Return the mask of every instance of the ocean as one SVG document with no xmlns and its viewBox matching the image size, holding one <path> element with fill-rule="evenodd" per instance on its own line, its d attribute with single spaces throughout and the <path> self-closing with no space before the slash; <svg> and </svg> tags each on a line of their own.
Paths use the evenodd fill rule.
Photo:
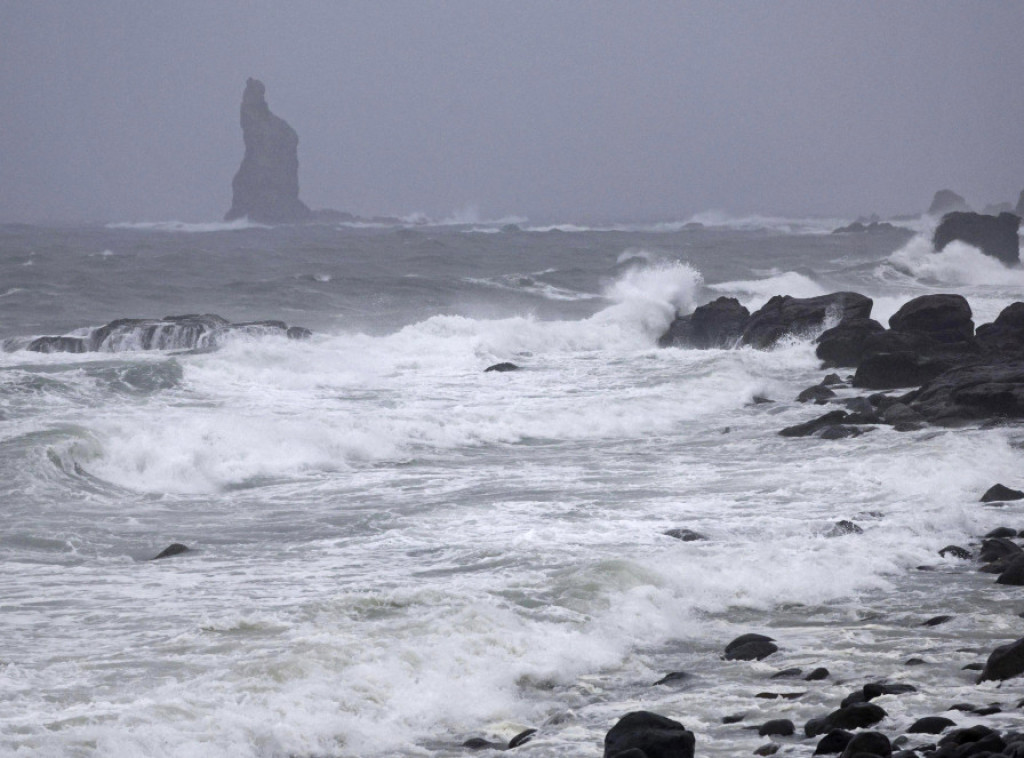
<svg viewBox="0 0 1024 758">
<path fill-rule="evenodd" d="M 830 234 L 843 220 L 701 215 L 684 223 L 532 226 L 526 219 L 266 227 L 244 222 L 0 227 L 0 755 L 51 757 L 464 756 L 472 737 L 503 743 L 530 727 L 538 733 L 515 752 L 528 756 L 600 756 L 604 733 L 627 711 L 644 709 L 675 718 L 696 733 L 699 757 L 748 755 L 767 740 L 748 728 L 778 717 L 801 724 L 832 709 L 850 689 L 881 678 L 915 685 L 917 692 L 879 698 L 891 732 L 961 701 L 1002 703 L 1006 712 L 984 718 L 953 711 L 957 724 L 1013 725 L 1021 682 L 977 684 L 969 665 L 1021 634 L 1024 595 L 938 549 L 970 542 L 1003 523 L 1024 528 L 1019 507 L 982 507 L 978 497 L 993 484 L 1023 485 L 1024 431 L 1018 426 L 898 432 L 886 426 L 849 440 L 787 439 L 776 432 L 823 412 L 794 398 L 824 376 L 810 335 L 794 335 L 772 351 L 659 349 L 655 344 L 675 314 L 726 294 L 755 309 L 776 293 L 805 297 L 847 289 L 870 296 L 882 324 L 909 298 L 938 291 L 964 294 L 979 325 L 1024 296 L 1024 275 L 958 242 L 935 254 L 927 218 L 905 233 Z M 25 349 L 39 335 L 74 335 L 116 319 L 206 313 L 237 322 L 271 319 L 312 330 L 310 339 L 238 332 L 212 349 L 40 353 Z M 773 636 L 780 651 L 761 661 L 722 661 L 725 643 L 748 631 Z M 854 521 L 864 533 L 829 536 L 839 520 Z M 150 561 L 172 542 L 190 547 L 182 556 Z M 683 542 L 664 533 L 691 528 L 706 539 Z M 810 744 L 793 737 L 787 751 L 810 756 Z M 831 676 L 810 683 L 802 677 L 821 665 Z M 513 362 L 519 372 L 484 372 L 498 362 Z M 803 676 L 773 680 L 773 673 L 795 666 Z M 939 613 L 955 617 L 939 627 L 921 626 Z M 688 675 L 654 685 L 670 671 Z"/>
</svg>

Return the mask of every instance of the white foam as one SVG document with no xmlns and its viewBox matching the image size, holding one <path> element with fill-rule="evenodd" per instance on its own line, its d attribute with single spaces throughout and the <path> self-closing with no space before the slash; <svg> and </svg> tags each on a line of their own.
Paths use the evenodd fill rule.
<svg viewBox="0 0 1024 758">
<path fill-rule="evenodd" d="M 929 285 L 946 285 L 961 286 L 982 285 L 1005 286 L 1024 288 L 1024 268 L 1007 266 L 997 259 L 982 252 L 977 248 L 960 241 L 952 241 L 940 252 L 936 252 L 929 237 L 925 235 L 918 235 L 909 241 L 904 247 L 890 255 L 877 271 L 879 277 L 892 282 L 901 276 Z"/>
<path fill-rule="evenodd" d="M 787 295 L 800 298 L 807 298 L 828 294 L 827 290 L 808 276 L 793 271 L 783 272 L 774 271 L 763 279 L 732 281 L 707 285 L 709 289 L 728 295 L 734 295 L 752 310 L 761 307 L 767 300 L 776 295 Z"/>
</svg>

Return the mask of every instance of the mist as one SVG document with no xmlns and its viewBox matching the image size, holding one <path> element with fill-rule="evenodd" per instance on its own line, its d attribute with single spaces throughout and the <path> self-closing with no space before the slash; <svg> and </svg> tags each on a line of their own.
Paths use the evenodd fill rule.
<svg viewBox="0 0 1024 758">
<path fill-rule="evenodd" d="M 1024 186 L 1024 57 L 1021 53 L 1024 5 L 911 2 L 813 3 L 408 2 L 372 3 L 136 2 L 0 2 L 0 221 L 215 220 L 231 205 L 231 179 L 243 155 L 237 111 L 247 76 L 264 81 L 270 108 L 298 131 L 301 198 L 310 206 L 360 214 L 517 216 L 564 220 L 682 218 L 704 210 L 835 216 L 920 212 L 938 188 L 953 188 L 975 206 L 1015 199 Z"/>
</svg>

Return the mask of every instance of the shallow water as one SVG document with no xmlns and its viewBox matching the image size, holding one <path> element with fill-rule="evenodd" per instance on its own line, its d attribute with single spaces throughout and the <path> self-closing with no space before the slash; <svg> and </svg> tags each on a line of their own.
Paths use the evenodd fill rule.
<svg viewBox="0 0 1024 758">
<path fill-rule="evenodd" d="M 781 716 L 802 722 L 831 710 L 853 687 L 881 677 L 914 683 L 919 693 L 881 698 L 891 732 L 959 701 L 1016 703 L 1021 685 L 977 685 L 965 666 L 1019 633 L 1024 596 L 935 551 L 1022 519 L 1018 507 L 984 508 L 976 500 L 994 481 L 1020 486 L 1022 431 L 1016 428 L 898 433 L 886 427 L 849 440 L 783 439 L 776 431 L 822 412 L 792 400 L 822 376 L 807 334 L 770 352 L 658 350 L 654 343 L 675 314 L 725 293 L 755 308 L 776 293 L 809 296 L 847 288 L 870 295 L 882 322 L 912 295 L 954 291 L 968 296 L 979 325 L 1024 294 L 1024 278 L 964 246 L 936 256 L 923 237 L 828 234 L 825 222 L 707 219 L 710 226 L 500 231 L 500 225 L 380 228 L 148 225 L 72 228 L 0 227 L 0 340 L 69 332 L 119 318 L 214 312 L 234 321 L 279 319 L 315 330 L 311 340 L 242 337 L 206 353 L 0 354 L 0 752 L 46 756 L 464 755 L 460 742 L 475 735 L 503 741 L 529 726 L 541 731 L 521 752 L 539 756 L 598 754 L 605 731 L 626 711 L 641 707 L 679 719 L 697 733 L 699 755 L 745 754 L 766 740 L 741 727 Z M 724 643 L 747 630 L 771 634 L 781 651 L 757 663 L 720 661 Z M 823 682 L 771 681 L 777 669 L 823 665 L 833 674 Z M 832 539 L 824 534 L 839 519 L 855 520 L 865 533 Z M 193 551 L 161 562 L 146 561 L 174 541 Z M 709 539 L 683 543 L 662 532 L 682 525 Z M 682 687 L 651 684 L 678 669 L 694 675 Z M 757 699 L 763 691 L 807 692 L 798 700 Z M 498 361 L 514 361 L 522 372 L 482 373 Z M 939 628 L 918 625 L 941 612 L 957 617 Z M 743 725 L 722 726 L 723 714 L 747 712 Z"/>
</svg>

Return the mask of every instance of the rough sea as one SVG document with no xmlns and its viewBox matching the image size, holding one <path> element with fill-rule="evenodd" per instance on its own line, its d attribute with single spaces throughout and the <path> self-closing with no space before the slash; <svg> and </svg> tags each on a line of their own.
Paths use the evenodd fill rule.
<svg viewBox="0 0 1024 758">
<path fill-rule="evenodd" d="M 842 441 L 781 438 L 776 432 L 824 412 L 794 398 L 823 377 L 811 335 L 794 336 L 772 351 L 659 349 L 655 343 L 675 314 L 726 294 L 754 309 L 776 293 L 804 297 L 849 289 L 875 298 L 873 317 L 884 323 L 911 296 L 941 292 L 963 293 L 980 325 L 1024 295 L 1024 275 L 957 242 L 936 255 L 925 219 L 909 233 L 830 234 L 842 219 L 733 218 L 706 213 L 686 224 L 535 227 L 526 222 L 270 227 L 236 224 L 0 225 L 0 691 L 0 755 L 58 758 L 455 757 L 471 737 L 503 742 L 529 727 L 540 731 L 515 753 L 526 757 L 599 756 L 605 731 L 626 712 L 643 708 L 679 720 L 696 733 L 699 757 L 748 755 L 767 740 L 745 727 L 779 717 L 802 723 L 829 710 L 852 688 L 881 678 L 917 686 L 917 693 L 879 698 L 891 732 L 960 701 L 1003 703 L 1007 710 L 983 723 L 1011 726 L 1024 688 L 1019 680 L 978 685 L 967 665 L 1021 634 L 1024 593 L 937 551 L 1006 524 L 1024 528 L 1020 507 L 990 508 L 977 501 L 991 484 L 1024 485 L 1024 429 L 1015 426 L 897 432 L 888 426 Z M 211 312 L 236 322 L 272 318 L 313 330 L 309 340 L 239 334 L 214 350 L 39 353 L 23 349 L 29 336 L 70 334 L 123 317 L 158 317 Z M 760 662 L 722 661 L 724 644 L 746 631 L 769 634 L 781 650 Z M 769 678 L 781 669 L 830 670 L 823 681 Z M 827 536 L 838 520 L 854 521 L 864 533 Z M 171 543 L 185 543 L 190 553 L 149 561 Z M 686 543 L 663 532 L 689 528 L 707 538 Z M 810 756 L 812 744 L 790 738 L 785 752 Z M 523 370 L 485 373 L 487 366 L 507 360 Z M 939 627 L 920 626 L 938 613 L 955 617 Z M 655 686 L 670 671 L 689 675 Z M 982 721 L 957 713 L 961 727 Z"/>
</svg>

